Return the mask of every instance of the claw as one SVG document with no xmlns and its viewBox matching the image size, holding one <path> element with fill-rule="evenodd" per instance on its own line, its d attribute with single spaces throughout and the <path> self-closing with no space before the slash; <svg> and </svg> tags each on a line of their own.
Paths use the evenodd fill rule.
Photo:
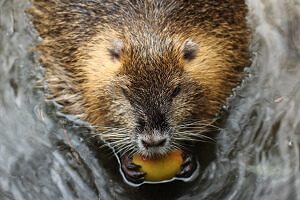
<svg viewBox="0 0 300 200">
<path fill-rule="evenodd" d="M 133 163 L 132 164 L 132 159 L 126 155 L 125 155 L 121 157 L 121 167 L 123 172 L 126 179 L 131 182 L 137 184 L 142 183 L 146 174 L 144 172 L 140 172 L 139 169 L 141 168 L 140 166 Z"/>
<path fill-rule="evenodd" d="M 177 173 L 176 177 L 181 178 L 188 178 L 193 174 L 197 167 L 197 164 L 195 159 L 193 155 L 185 152 L 183 155 L 183 163 L 181 167 L 181 170 Z"/>
</svg>

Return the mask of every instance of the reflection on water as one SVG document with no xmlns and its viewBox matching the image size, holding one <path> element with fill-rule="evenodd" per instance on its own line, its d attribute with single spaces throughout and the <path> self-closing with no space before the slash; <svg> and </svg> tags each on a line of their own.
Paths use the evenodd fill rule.
<svg viewBox="0 0 300 200">
<path fill-rule="evenodd" d="M 0 199 L 90 199 L 194 199 L 300 199 L 300 171 L 299 167 L 300 119 L 300 3 L 296 1 L 268 0 L 247 0 L 250 10 L 249 21 L 254 33 L 252 49 L 255 55 L 252 67 L 248 70 L 251 75 L 235 93 L 235 97 L 230 98 L 228 107 L 229 115 L 225 127 L 218 136 L 217 157 L 196 181 L 189 183 L 175 182 L 162 185 L 145 185 L 136 189 L 123 183 L 118 171 L 117 162 L 109 149 L 97 148 L 102 145 L 88 139 L 89 130 L 81 126 L 70 125 L 69 121 L 57 116 L 55 106 L 50 102 L 45 102 L 41 85 L 38 81 L 42 78 L 43 71 L 36 61 L 34 55 L 28 50 L 39 40 L 29 25 L 29 20 L 25 17 L 24 9 L 29 6 L 28 0 L 0 0 L 0 193 Z M 210 146 L 202 148 L 202 154 L 212 151 Z"/>
</svg>

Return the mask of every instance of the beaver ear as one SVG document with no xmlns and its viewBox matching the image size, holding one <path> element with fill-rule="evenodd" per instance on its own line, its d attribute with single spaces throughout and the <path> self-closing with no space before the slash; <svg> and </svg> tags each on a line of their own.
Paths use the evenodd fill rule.
<svg viewBox="0 0 300 200">
<path fill-rule="evenodd" d="M 110 55 L 113 61 L 114 60 L 119 60 L 123 51 L 124 45 L 122 41 L 117 39 L 115 41 L 114 39 L 111 43 L 111 47 L 109 48 L 108 49 Z"/>
<path fill-rule="evenodd" d="M 198 44 L 196 44 L 196 43 L 191 40 L 193 39 L 187 39 L 183 44 L 181 49 L 183 57 L 185 60 L 189 61 L 195 58 L 198 52 Z"/>
</svg>

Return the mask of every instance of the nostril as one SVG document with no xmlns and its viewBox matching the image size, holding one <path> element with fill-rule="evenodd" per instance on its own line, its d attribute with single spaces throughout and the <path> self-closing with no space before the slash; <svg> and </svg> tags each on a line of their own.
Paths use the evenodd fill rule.
<svg viewBox="0 0 300 200">
<path fill-rule="evenodd" d="M 144 140 L 142 140 L 142 142 L 143 146 L 147 148 L 148 146 L 149 148 L 149 143 Z"/>
<path fill-rule="evenodd" d="M 152 141 L 151 139 L 151 141 L 145 140 L 144 139 L 140 142 L 142 142 L 143 146 L 147 148 L 150 147 L 157 147 L 164 146 L 166 142 L 166 139 L 161 139 L 156 141 Z"/>
<path fill-rule="evenodd" d="M 157 145 L 155 146 L 164 146 L 166 142 L 166 139 L 162 139 L 158 141 L 157 140 Z"/>
</svg>

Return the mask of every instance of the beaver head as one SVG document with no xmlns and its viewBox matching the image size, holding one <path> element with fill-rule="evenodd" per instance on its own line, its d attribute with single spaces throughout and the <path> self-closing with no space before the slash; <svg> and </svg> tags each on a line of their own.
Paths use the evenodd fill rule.
<svg viewBox="0 0 300 200">
<path fill-rule="evenodd" d="M 87 121 L 98 130 L 98 135 L 121 153 L 132 153 L 137 152 L 145 156 L 155 156 L 165 154 L 175 148 L 182 148 L 183 142 L 201 138 L 201 133 L 207 131 L 232 89 L 240 81 L 242 68 L 248 64 L 248 45 L 249 35 L 245 20 L 246 6 L 242 0 L 232 0 L 217 2 L 208 0 L 198 1 L 129 1 L 132 2 L 106 0 L 101 3 L 96 1 L 80 2 L 68 4 L 64 1 L 50 0 L 34 0 L 34 7 L 31 12 L 35 26 L 44 40 L 37 48 L 41 53 L 41 61 L 46 69 L 46 78 L 49 88 L 49 97 L 64 105 L 65 112 L 75 114 Z"/>
<path fill-rule="evenodd" d="M 191 33 L 187 37 L 169 34 L 153 33 L 149 31 L 135 32 L 115 34 L 101 33 L 91 42 L 82 48 L 81 52 L 86 52 L 87 56 L 83 56 L 79 66 L 80 72 L 77 76 L 82 80 L 81 86 L 81 93 L 85 102 L 84 107 L 85 119 L 99 128 L 101 137 L 105 140 L 128 151 L 137 151 L 145 156 L 152 156 L 156 154 L 164 154 L 173 149 L 181 146 L 183 141 L 202 137 L 201 133 L 209 128 L 231 90 L 238 80 L 241 74 L 231 67 L 232 63 L 228 59 L 229 55 L 224 50 L 228 42 L 211 36 Z"/>
</svg>

